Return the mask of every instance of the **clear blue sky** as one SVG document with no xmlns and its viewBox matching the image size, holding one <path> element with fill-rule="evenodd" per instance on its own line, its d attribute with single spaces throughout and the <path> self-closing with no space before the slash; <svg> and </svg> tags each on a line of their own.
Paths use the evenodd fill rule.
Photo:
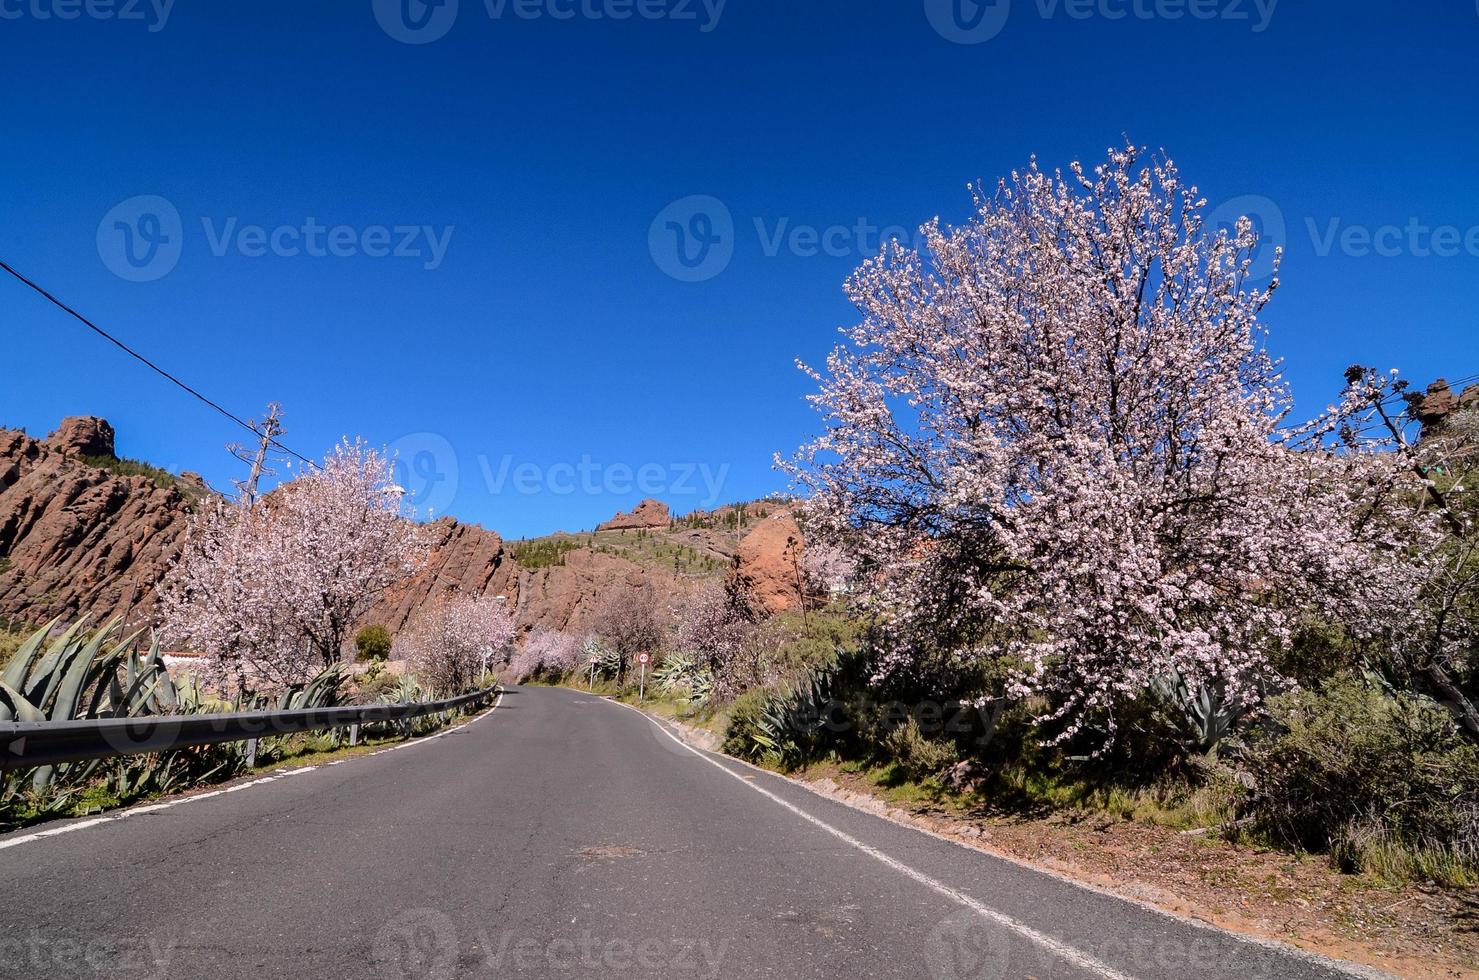
<svg viewBox="0 0 1479 980">
<path fill-rule="evenodd" d="M 1268 322 L 1303 407 L 1319 408 L 1351 361 L 1398 367 L 1417 380 L 1479 373 L 1479 14 L 1472 0 L 1284 0 L 1268 15 L 1254 0 L 1034 0 L 952 11 L 948 0 L 728 0 L 716 18 L 702 0 L 471 0 L 431 9 L 409 0 L 413 34 L 397 1 L 211 3 L 115 0 L 125 19 L 71 0 L 0 0 L 0 255 L 241 415 L 281 400 L 294 448 L 316 458 L 342 433 L 402 446 L 420 471 L 407 479 L 427 503 L 515 536 L 588 526 L 651 492 L 682 510 L 784 488 L 769 460 L 815 428 L 793 358 L 820 360 L 852 313 L 839 286 L 883 227 L 968 214 L 967 181 L 992 180 L 1036 154 L 1049 165 L 1097 158 L 1122 135 L 1169 152 L 1215 203 L 1254 194 L 1284 222 L 1290 252 Z M 8 280 L 0 283 L 0 330 L 6 355 L 0 421 L 42 434 L 66 414 L 103 414 L 119 428 L 119 453 L 201 473 L 223 487 L 240 468 L 220 447 L 243 434 Z M 334 254 L 304 254 L 308 220 L 335 231 Z M 704 253 L 693 235 L 728 240 Z M 675 257 L 679 228 L 693 269 Z"/>
</svg>

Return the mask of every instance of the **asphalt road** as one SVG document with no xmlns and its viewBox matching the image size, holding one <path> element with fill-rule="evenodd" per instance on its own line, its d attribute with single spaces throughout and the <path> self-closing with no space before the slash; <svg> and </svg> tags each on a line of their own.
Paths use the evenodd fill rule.
<svg viewBox="0 0 1479 980">
<path fill-rule="evenodd" d="M 42 980 L 54 977 L 441 980 L 448 978 L 907 978 L 981 980 L 1110 977 L 1294 980 L 1348 975 L 1333 965 L 1195 925 L 1047 876 L 821 798 L 781 778 L 688 748 L 636 711 L 567 689 L 512 689 L 493 713 L 443 737 L 160 809 L 141 808 L 102 823 L 78 822 L 0 837 L 0 976 Z"/>
</svg>

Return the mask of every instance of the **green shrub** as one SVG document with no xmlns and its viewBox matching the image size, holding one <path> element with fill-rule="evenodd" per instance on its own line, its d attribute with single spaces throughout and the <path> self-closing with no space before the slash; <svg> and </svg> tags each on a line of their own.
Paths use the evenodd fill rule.
<svg viewBox="0 0 1479 980">
<path fill-rule="evenodd" d="M 1249 747 L 1245 765 L 1258 784 L 1249 802 L 1256 825 L 1278 842 L 1313 851 L 1328 851 L 1337 865 L 1348 871 L 1368 871 L 1390 877 L 1448 868 L 1442 877 L 1450 883 L 1460 883 L 1469 869 L 1479 868 L 1479 748 L 1463 738 L 1443 708 L 1426 699 L 1402 693 L 1391 695 L 1355 678 L 1335 678 L 1316 691 L 1303 690 L 1273 698 L 1269 704 L 1270 725 Z"/>
<path fill-rule="evenodd" d="M 884 747 L 894 762 L 910 779 L 917 780 L 941 776 L 961 759 L 952 741 L 927 739 L 922 733 L 917 722 L 911 717 L 906 723 L 895 727 L 885 738 Z"/>
<path fill-rule="evenodd" d="M 380 703 L 387 694 L 397 689 L 400 681 L 400 676 L 387 670 L 373 673 L 367 673 L 358 685 L 357 701 L 362 704 L 371 704 Z"/>
<path fill-rule="evenodd" d="M 765 761 L 770 751 L 763 726 L 765 705 L 769 695 L 767 691 L 758 688 L 744 692 L 732 702 L 722 750 L 728 754 L 758 762 Z"/>
<path fill-rule="evenodd" d="M 359 660 L 384 660 L 388 658 L 392 648 L 392 639 L 387 629 L 380 624 L 372 624 L 364 627 L 355 634 L 355 643 Z"/>
</svg>

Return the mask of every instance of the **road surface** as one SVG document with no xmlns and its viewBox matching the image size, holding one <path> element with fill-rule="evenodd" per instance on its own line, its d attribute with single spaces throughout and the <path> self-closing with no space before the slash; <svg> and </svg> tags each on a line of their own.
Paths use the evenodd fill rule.
<svg viewBox="0 0 1479 980">
<path fill-rule="evenodd" d="M 0 885 L 6 900 L 0 939 L 0 976 L 42 980 L 54 977 L 449 980 L 453 978 L 917 978 L 943 980 L 1122 978 L 1298 980 L 1349 975 L 1333 965 L 1190 924 L 848 808 L 770 774 L 688 748 L 636 710 L 565 689 L 515 688 L 493 712 L 446 736 L 159 809 L 139 808 L 103 822 L 76 821 L 0 837 Z"/>
</svg>

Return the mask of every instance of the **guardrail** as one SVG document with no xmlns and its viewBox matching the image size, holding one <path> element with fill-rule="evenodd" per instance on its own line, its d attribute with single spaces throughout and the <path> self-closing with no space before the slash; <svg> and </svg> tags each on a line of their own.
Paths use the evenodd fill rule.
<svg viewBox="0 0 1479 980">
<path fill-rule="evenodd" d="M 0 722 L 0 769 L 16 769 L 124 755 L 153 753 L 234 741 L 250 741 L 269 736 L 410 719 L 478 704 L 495 696 L 499 689 L 494 687 L 441 701 L 192 715 L 162 715 L 128 718 L 24 723 Z"/>
</svg>

